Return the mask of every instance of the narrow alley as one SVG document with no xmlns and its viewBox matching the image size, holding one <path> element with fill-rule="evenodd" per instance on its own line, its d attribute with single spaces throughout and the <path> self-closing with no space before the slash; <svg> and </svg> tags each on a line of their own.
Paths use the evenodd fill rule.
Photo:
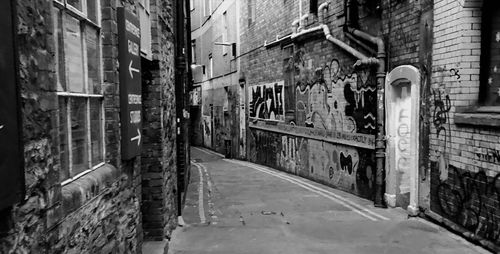
<svg viewBox="0 0 500 254">
<path fill-rule="evenodd" d="M 413 218 L 409 219 L 404 209 L 386 209 L 374 208 L 371 201 L 266 167 L 238 160 L 224 159 L 221 155 L 205 149 L 192 148 L 192 156 L 191 183 L 189 187 L 183 214 L 185 225 L 174 230 L 168 254 L 193 253 L 339 253 L 347 254 L 352 253 L 465 253 L 487 253 L 481 249 L 437 226 L 421 219 Z"/>
</svg>

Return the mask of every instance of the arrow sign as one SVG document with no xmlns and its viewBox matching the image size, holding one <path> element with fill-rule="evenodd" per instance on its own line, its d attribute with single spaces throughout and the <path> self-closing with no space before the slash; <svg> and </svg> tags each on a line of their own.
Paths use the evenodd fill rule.
<svg viewBox="0 0 500 254">
<path fill-rule="evenodd" d="M 134 60 L 131 60 L 129 66 L 129 72 L 132 79 L 133 79 L 133 72 L 135 72 L 139 73 L 139 70 L 135 68 L 132 67 L 133 61 Z"/>
<path fill-rule="evenodd" d="M 137 133 L 138 135 L 132 138 L 131 137 L 131 141 L 133 141 L 137 140 L 137 144 L 139 147 L 141 140 L 141 134 L 139 130 L 140 129 L 137 129 Z"/>
</svg>

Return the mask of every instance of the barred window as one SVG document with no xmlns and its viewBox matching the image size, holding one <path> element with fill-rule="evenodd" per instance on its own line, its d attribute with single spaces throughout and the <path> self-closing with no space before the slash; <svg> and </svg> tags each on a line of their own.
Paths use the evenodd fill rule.
<svg viewBox="0 0 500 254">
<path fill-rule="evenodd" d="M 61 166 L 61 177 L 63 185 L 72 181 L 87 173 L 103 164 L 105 151 L 104 142 L 104 129 L 103 98 L 101 85 L 102 81 L 100 26 L 99 0 L 54 0 L 54 40 L 56 52 L 57 90 L 59 109 L 58 125 L 59 139 L 59 147 Z"/>
</svg>

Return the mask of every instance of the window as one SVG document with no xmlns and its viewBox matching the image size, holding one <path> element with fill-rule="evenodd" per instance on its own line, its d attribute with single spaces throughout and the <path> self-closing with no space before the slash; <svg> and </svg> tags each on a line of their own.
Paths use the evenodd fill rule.
<svg viewBox="0 0 500 254">
<path fill-rule="evenodd" d="M 196 62 L 196 40 L 192 40 L 191 43 L 192 53 L 191 51 L 192 57 L 192 63 L 195 64 Z"/>
<path fill-rule="evenodd" d="M 211 0 L 202 0 L 203 8 L 203 16 L 206 17 L 210 15 L 211 15 Z"/>
<path fill-rule="evenodd" d="M 189 5 L 190 3 L 190 11 L 193 11 L 195 9 L 194 4 L 194 0 L 190 0 Z"/>
<path fill-rule="evenodd" d="M 227 43 L 228 41 L 228 28 L 227 23 L 228 25 L 227 18 L 227 12 L 225 12 L 223 13 L 222 22 L 222 41 L 223 43 Z M 227 54 L 227 46 L 223 46 L 222 48 L 223 52 L 223 55 Z"/>
<path fill-rule="evenodd" d="M 309 3 L 310 10 L 309 12 L 317 15 L 318 13 L 318 0 L 310 0 Z"/>
<path fill-rule="evenodd" d="M 482 38 L 481 39 L 481 77 L 480 102 L 485 106 L 500 106 L 500 2 L 493 0 L 485 0 L 483 3 L 483 11 L 481 29 Z"/>
<path fill-rule="evenodd" d="M 255 20 L 255 2 L 253 2 L 257 0 L 248 0 L 248 4 L 247 8 L 248 12 L 248 26 L 252 25 L 252 24 Z"/>
<path fill-rule="evenodd" d="M 209 57 L 209 78 L 213 78 L 214 77 L 213 72 L 214 74 L 213 69 L 213 59 L 211 54 Z"/>
<path fill-rule="evenodd" d="M 101 84 L 102 79 L 100 29 L 99 14 L 99 0 L 66 0 L 66 2 L 54 1 L 54 40 L 56 51 L 57 91 L 59 107 L 58 128 L 60 142 L 59 147 L 61 166 L 61 178 L 65 184 L 104 164 L 104 129 L 103 98 Z"/>
<path fill-rule="evenodd" d="M 148 0 L 140 0 L 138 8 L 139 19 L 140 21 L 141 41 L 140 45 L 141 55 L 145 56 L 145 58 L 150 59 L 152 58 L 151 53 L 152 55 L 151 48 L 151 32 L 150 5 L 150 1 Z"/>
</svg>

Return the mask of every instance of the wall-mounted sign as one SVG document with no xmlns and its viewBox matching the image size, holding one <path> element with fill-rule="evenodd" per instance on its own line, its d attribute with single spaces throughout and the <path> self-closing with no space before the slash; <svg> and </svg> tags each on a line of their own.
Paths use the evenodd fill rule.
<svg viewBox="0 0 500 254">
<path fill-rule="evenodd" d="M 141 146 L 142 138 L 141 122 L 142 116 L 141 70 L 140 45 L 140 24 L 138 18 L 133 14 L 122 7 L 118 7 L 118 25 L 119 47 L 119 63 L 120 99 L 121 121 L 122 142 L 121 140 L 122 158 L 127 160 L 139 155 Z"/>
<path fill-rule="evenodd" d="M 16 60 L 14 42 L 14 32 L 12 12 L 12 1 L 9 0 L 5 1 L 0 1 L 0 34 L 2 34 L 2 42 L 0 45 L 0 75 L 2 79 L 0 86 L 0 210 L 5 208 L 20 200 L 23 196 L 24 184 L 23 154 L 21 142 L 21 128 L 19 120 L 19 98 L 17 90 L 17 79 Z"/>
</svg>

